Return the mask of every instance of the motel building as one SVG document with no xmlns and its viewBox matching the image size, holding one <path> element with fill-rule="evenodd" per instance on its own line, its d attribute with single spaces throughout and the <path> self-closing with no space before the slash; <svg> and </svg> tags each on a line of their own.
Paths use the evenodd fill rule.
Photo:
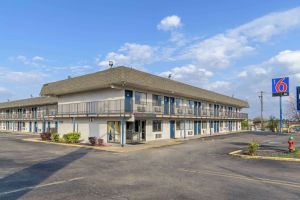
<svg viewBox="0 0 300 200">
<path fill-rule="evenodd" d="M 88 142 L 88 137 L 97 137 L 107 143 L 114 143 L 125 144 L 165 139 L 195 137 L 232 132 L 241 130 L 241 122 L 249 116 L 241 112 L 242 108 L 249 107 L 247 102 L 242 100 L 220 94 L 158 76 L 125 67 L 116 67 L 98 72 L 51 83 L 44 84 L 41 90 L 40 97 L 4 103 L 0 104 L 1 115 L 0 119 L 1 131 L 35 132 L 56 131 L 61 135 L 71 132 L 80 132 L 82 141 Z"/>
</svg>

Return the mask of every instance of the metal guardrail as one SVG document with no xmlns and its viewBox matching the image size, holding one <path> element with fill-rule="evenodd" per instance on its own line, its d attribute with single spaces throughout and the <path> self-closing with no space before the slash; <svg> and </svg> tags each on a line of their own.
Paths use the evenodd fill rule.
<svg viewBox="0 0 300 200">
<path fill-rule="evenodd" d="M 192 117 L 201 118 L 199 117 L 205 118 L 244 119 L 248 118 L 248 113 L 242 113 L 225 110 L 218 110 L 200 107 L 188 106 L 179 106 L 175 104 L 171 105 L 166 105 L 162 104 L 160 105 L 149 103 L 133 104 L 133 102 L 125 102 L 123 98 L 119 100 L 107 100 L 101 101 L 85 102 L 66 104 L 58 104 L 58 111 L 41 111 L 26 113 L 5 113 L 0 114 L 0 120 L 18 119 L 22 120 L 31 119 L 39 119 L 55 117 L 67 115 L 69 116 L 90 115 L 88 116 L 99 115 L 112 115 L 135 114 L 142 113 L 159 115 L 164 116 Z"/>
<path fill-rule="evenodd" d="M 200 108 L 196 107 L 196 108 L 188 106 L 176 106 L 175 103 L 172 107 L 170 104 L 168 106 L 149 103 L 134 104 L 130 101 L 125 108 L 125 100 L 106 100 L 104 101 L 84 102 L 78 103 L 66 104 L 62 104 L 58 105 L 58 115 L 109 115 L 113 114 L 120 115 L 125 114 L 148 113 L 165 116 L 181 116 L 198 117 L 223 118 L 244 119 L 248 118 L 248 114 L 230 111 L 209 109 Z"/>
</svg>

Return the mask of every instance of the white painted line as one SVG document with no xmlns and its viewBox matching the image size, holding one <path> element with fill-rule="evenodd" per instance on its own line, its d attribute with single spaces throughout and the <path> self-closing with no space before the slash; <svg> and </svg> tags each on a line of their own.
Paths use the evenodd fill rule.
<svg viewBox="0 0 300 200">
<path fill-rule="evenodd" d="M 19 192 L 23 191 L 28 190 L 36 189 L 50 186 L 55 185 L 57 185 L 65 183 L 74 181 L 83 179 L 86 177 L 79 177 L 75 178 L 67 180 L 63 180 L 50 183 L 38 185 L 36 186 L 20 188 L 15 190 L 8 191 L 0 193 L 0 196 L 6 195 Z"/>
<path fill-rule="evenodd" d="M 294 182 L 285 181 L 273 179 L 268 179 L 257 177 L 250 177 L 228 173 L 224 173 L 209 171 L 204 171 L 206 170 L 200 171 L 184 169 L 178 169 L 178 170 L 186 172 L 193 173 L 209 175 L 224 177 L 235 179 L 238 179 L 248 181 L 260 182 L 267 183 L 271 184 L 282 185 L 290 187 L 300 188 L 300 183 Z"/>
</svg>

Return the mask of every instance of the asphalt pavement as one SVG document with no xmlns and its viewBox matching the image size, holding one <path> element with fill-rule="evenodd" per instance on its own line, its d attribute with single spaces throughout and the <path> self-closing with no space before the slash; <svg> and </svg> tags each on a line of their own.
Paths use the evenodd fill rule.
<svg viewBox="0 0 300 200">
<path fill-rule="evenodd" d="M 22 141 L 23 135 L 0 134 L 0 199 L 28 199 L 33 200 L 72 199 L 165 199 L 256 199 L 300 199 L 300 163 L 265 160 L 249 160 L 228 155 L 229 152 L 245 147 L 253 138 L 265 144 L 283 144 L 288 139 L 288 135 L 282 135 L 258 132 L 256 133 L 243 133 L 212 138 L 185 141 L 181 144 L 126 153 L 116 153 L 73 147 Z"/>
</svg>

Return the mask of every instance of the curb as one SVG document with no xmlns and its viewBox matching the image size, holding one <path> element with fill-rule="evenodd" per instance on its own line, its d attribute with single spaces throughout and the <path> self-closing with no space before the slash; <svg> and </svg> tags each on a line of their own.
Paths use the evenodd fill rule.
<svg viewBox="0 0 300 200">
<path fill-rule="evenodd" d="M 57 145 L 65 146 L 70 147 L 84 148 L 91 149 L 95 149 L 95 150 L 111 152 L 116 153 L 126 153 L 138 151 L 147 149 L 151 149 L 169 146 L 181 144 L 183 142 L 179 141 L 173 141 L 166 144 L 161 145 L 143 146 L 139 147 L 141 148 L 133 149 L 128 149 L 122 147 L 106 146 L 90 146 L 78 144 L 77 144 L 57 143 L 53 142 L 38 140 L 40 139 L 29 138 L 20 139 L 23 141 L 30 142 L 41 143 Z"/>
<path fill-rule="evenodd" d="M 85 148 L 89 149 L 93 149 L 102 151 L 115 152 L 121 153 L 125 151 L 114 150 L 112 149 L 104 149 L 104 147 L 100 148 L 102 147 L 93 146 L 89 146 L 77 144 L 58 143 L 46 141 L 42 141 L 38 139 L 28 139 L 24 138 L 26 139 L 20 139 L 23 141 L 30 142 L 41 143 L 57 145 L 72 147 Z"/>
<path fill-rule="evenodd" d="M 285 158 L 279 157 L 263 156 L 255 156 L 245 155 L 239 154 L 243 151 L 241 150 L 235 150 L 237 151 L 230 152 L 229 155 L 235 156 L 246 159 L 253 159 L 270 160 L 281 161 L 285 161 L 300 162 L 300 158 Z"/>
</svg>

